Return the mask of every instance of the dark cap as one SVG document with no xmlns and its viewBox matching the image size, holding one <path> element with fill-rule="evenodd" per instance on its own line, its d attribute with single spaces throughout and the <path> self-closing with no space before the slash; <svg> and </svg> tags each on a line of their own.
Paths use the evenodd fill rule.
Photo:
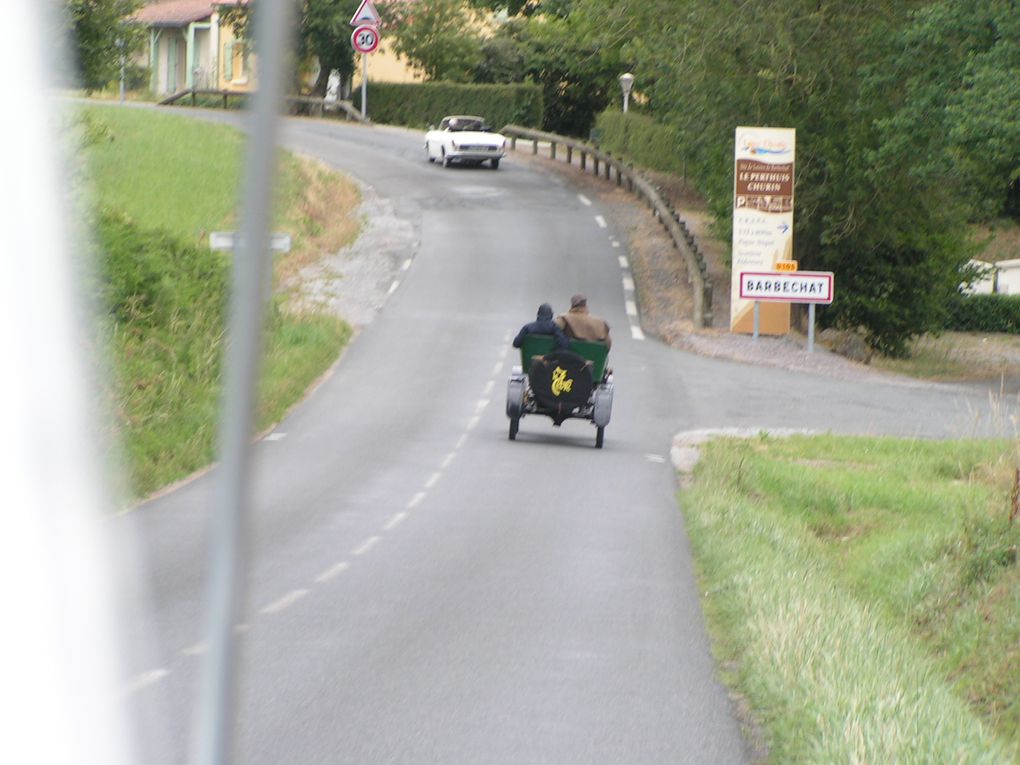
<svg viewBox="0 0 1020 765">
<path fill-rule="evenodd" d="M 572 296 L 570 303 L 571 308 L 584 307 L 586 306 L 587 302 L 586 296 L 582 294 L 576 294 Z"/>
</svg>

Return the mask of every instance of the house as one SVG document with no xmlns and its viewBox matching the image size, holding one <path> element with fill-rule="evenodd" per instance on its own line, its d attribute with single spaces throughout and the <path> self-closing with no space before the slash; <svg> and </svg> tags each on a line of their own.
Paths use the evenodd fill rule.
<svg viewBox="0 0 1020 765">
<path fill-rule="evenodd" d="M 231 26 L 221 22 L 220 10 L 228 6 L 245 3 L 246 0 L 160 0 L 146 5 L 131 16 L 132 21 L 144 25 L 149 31 L 147 58 L 151 74 L 150 88 L 156 96 L 164 96 L 190 89 L 207 89 L 246 92 L 254 89 L 253 57 L 249 55 L 245 41 L 237 39 Z"/>
<path fill-rule="evenodd" d="M 150 70 L 150 89 L 155 96 L 161 97 L 192 89 L 250 92 L 255 88 L 256 57 L 247 42 L 237 38 L 231 25 L 222 18 L 222 11 L 229 6 L 247 4 L 248 0 L 155 0 L 147 4 L 131 16 L 131 20 L 145 26 L 149 32 L 149 41 L 143 62 Z M 380 48 L 367 56 L 368 82 L 417 82 L 425 78 L 395 55 L 383 28 Z M 360 87 L 363 68 L 362 54 L 355 54 L 355 74 L 353 86 Z"/>
</svg>

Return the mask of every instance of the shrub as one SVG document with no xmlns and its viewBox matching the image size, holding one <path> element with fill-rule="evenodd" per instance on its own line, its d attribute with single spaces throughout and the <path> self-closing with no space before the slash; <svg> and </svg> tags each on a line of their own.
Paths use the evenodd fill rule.
<svg viewBox="0 0 1020 765">
<path fill-rule="evenodd" d="M 989 332 L 1020 334 L 1020 295 L 987 294 L 977 295 L 960 295 L 949 303 L 946 329 L 952 331 Z"/>
<path fill-rule="evenodd" d="M 600 134 L 599 145 L 611 153 L 625 156 L 636 164 L 649 169 L 679 175 L 686 175 L 686 170 L 678 133 L 675 128 L 659 123 L 647 116 L 630 112 L 625 115 L 620 110 L 608 110 L 597 116 L 596 127 Z"/>
<path fill-rule="evenodd" d="M 509 123 L 532 127 L 540 126 L 542 122 L 543 102 L 541 88 L 531 84 L 487 84 L 483 85 L 430 82 L 403 84 L 378 83 L 370 85 L 368 96 L 368 115 L 376 122 L 401 125 L 423 129 L 432 124 L 437 124 L 443 116 L 451 114 L 469 114 L 483 116 L 491 126 L 497 129 Z M 360 108 L 361 92 L 357 89 L 353 95 L 354 106 Z"/>
</svg>

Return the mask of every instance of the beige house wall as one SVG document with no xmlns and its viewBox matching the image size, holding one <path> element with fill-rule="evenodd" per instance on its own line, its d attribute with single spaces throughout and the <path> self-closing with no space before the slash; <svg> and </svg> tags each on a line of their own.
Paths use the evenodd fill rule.
<svg viewBox="0 0 1020 765">
<path fill-rule="evenodd" d="M 412 68 L 392 50 L 391 46 L 386 46 L 384 36 L 380 47 L 368 56 L 368 81 L 370 86 L 372 82 L 391 83 L 404 83 L 423 82 L 425 78 L 423 73 Z M 352 87 L 357 88 L 361 87 L 363 66 L 362 58 L 364 54 L 355 53 L 355 71 L 352 81 Z"/>
</svg>

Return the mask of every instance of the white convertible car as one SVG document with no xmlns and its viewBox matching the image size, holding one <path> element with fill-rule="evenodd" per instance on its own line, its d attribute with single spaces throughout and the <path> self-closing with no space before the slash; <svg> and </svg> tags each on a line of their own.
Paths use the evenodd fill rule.
<svg viewBox="0 0 1020 765">
<path fill-rule="evenodd" d="M 425 138 L 426 156 L 429 162 L 441 161 L 445 168 L 454 162 L 478 165 L 488 161 L 493 169 L 497 169 L 500 161 L 505 154 L 505 137 L 487 126 L 483 118 L 476 116 L 455 115 L 442 118 L 439 126 L 428 131 Z"/>
</svg>

